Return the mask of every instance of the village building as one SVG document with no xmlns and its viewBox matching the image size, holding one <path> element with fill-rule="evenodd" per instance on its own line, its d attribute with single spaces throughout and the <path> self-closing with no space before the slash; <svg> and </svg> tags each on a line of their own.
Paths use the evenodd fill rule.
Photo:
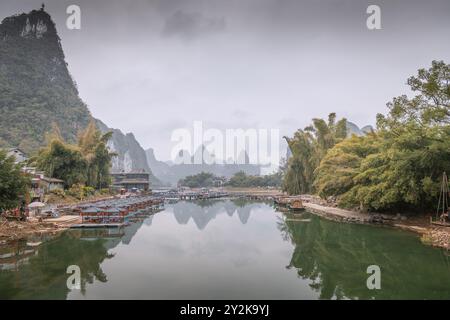
<svg viewBox="0 0 450 320">
<path fill-rule="evenodd" d="M 40 171 L 33 167 L 26 166 L 25 163 L 28 159 L 28 158 L 25 152 L 18 148 L 10 148 L 6 149 L 7 157 L 14 157 L 16 164 L 22 164 L 21 168 L 22 172 L 30 176 L 31 180 L 30 196 L 32 201 L 34 200 L 43 201 L 44 195 L 52 191 L 59 189 L 64 191 L 64 181 L 59 179 L 47 177 L 43 171 Z"/>
<path fill-rule="evenodd" d="M 132 191 L 150 191 L 150 181 L 149 177 L 150 177 L 149 173 L 143 171 L 140 172 L 131 172 L 111 173 L 112 181 L 112 186 L 117 189 L 124 189 L 129 192 Z"/>
<path fill-rule="evenodd" d="M 8 157 L 13 156 L 15 159 L 15 163 L 20 163 L 24 162 L 28 160 L 28 158 L 25 153 L 21 149 L 17 148 L 10 148 L 6 150 L 7 154 Z"/>
<path fill-rule="evenodd" d="M 23 167 L 22 170 L 31 176 L 31 186 L 30 191 L 31 199 L 34 200 L 43 201 L 44 195 L 52 191 L 59 189 L 64 191 L 64 181 L 60 179 L 46 177 L 44 172 L 36 170 L 36 168 L 32 167 Z"/>
</svg>

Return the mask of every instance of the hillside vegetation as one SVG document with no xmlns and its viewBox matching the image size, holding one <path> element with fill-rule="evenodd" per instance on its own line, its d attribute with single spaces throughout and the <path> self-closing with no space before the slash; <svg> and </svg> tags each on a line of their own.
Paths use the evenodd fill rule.
<svg viewBox="0 0 450 320">
<path fill-rule="evenodd" d="M 88 108 L 79 98 L 77 88 L 68 71 L 60 41 L 53 22 L 47 12 L 34 10 L 28 14 L 22 14 L 4 19 L 0 26 L 0 110 L 2 115 L 0 119 L 0 147 L 11 146 L 18 147 L 29 153 L 35 151 L 45 143 L 45 135 L 55 123 L 60 129 L 62 137 L 68 141 L 75 142 L 79 131 L 86 128 L 91 118 Z"/>
</svg>

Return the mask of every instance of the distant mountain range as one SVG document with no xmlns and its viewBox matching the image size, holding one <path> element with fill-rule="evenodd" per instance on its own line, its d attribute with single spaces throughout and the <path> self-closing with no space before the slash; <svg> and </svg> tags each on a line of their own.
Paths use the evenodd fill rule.
<svg viewBox="0 0 450 320">
<path fill-rule="evenodd" d="M 247 161 L 242 161 L 243 164 L 208 164 L 204 161 L 200 164 L 175 164 L 172 162 L 165 162 L 157 160 L 154 154 L 154 150 L 150 148 L 146 150 L 148 164 L 152 171 L 159 180 L 166 184 L 175 185 L 179 180 L 184 178 L 189 175 L 194 175 L 203 172 L 208 172 L 218 176 L 224 176 L 229 178 L 239 171 L 243 171 L 250 175 L 260 175 L 260 166 L 248 163 L 248 156 L 245 154 L 241 155 L 247 159 Z M 196 152 L 197 153 L 203 151 L 203 156 L 207 158 L 211 158 L 213 157 L 204 147 L 200 147 Z M 193 159 L 195 155 L 190 156 L 188 153 L 187 158 Z"/>
</svg>

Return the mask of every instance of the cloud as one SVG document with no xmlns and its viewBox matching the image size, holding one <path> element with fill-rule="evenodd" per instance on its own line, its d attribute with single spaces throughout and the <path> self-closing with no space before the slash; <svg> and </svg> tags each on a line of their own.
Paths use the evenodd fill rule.
<svg viewBox="0 0 450 320">
<path fill-rule="evenodd" d="M 226 27 L 226 22 L 224 17 L 218 18 L 214 18 L 205 16 L 199 12 L 185 12 L 181 10 L 178 10 L 166 19 L 162 34 L 167 37 L 178 37 L 184 40 L 190 40 L 198 38 L 205 35 L 216 34 L 224 31 Z"/>
</svg>

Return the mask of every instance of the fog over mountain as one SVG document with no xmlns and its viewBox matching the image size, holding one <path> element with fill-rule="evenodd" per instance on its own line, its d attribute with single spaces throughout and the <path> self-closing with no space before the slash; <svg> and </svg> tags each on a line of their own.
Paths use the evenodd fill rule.
<svg viewBox="0 0 450 320">
<path fill-rule="evenodd" d="M 249 175 L 257 175 L 261 174 L 261 167 L 257 165 L 248 163 L 248 157 L 244 153 L 243 157 L 247 159 L 247 160 L 240 163 L 210 163 L 204 160 L 211 157 L 207 149 L 204 147 L 198 149 L 196 153 L 203 151 L 203 161 L 200 163 L 194 163 L 194 155 L 190 156 L 188 152 L 188 158 L 190 157 L 192 161 L 190 163 L 178 162 L 165 162 L 156 159 L 153 149 L 146 150 L 148 165 L 156 178 L 164 184 L 172 185 L 172 186 L 177 184 L 179 180 L 184 179 L 186 176 L 198 174 L 202 172 L 208 172 L 220 177 L 225 177 L 229 178 L 239 171 L 243 171 Z"/>
<path fill-rule="evenodd" d="M 93 116 L 124 132 L 132 132 L 144 149 L 153 148 L 157 159 L 170 160 L 172 131 L 178 128 L 192 129 L 193 120 L 202 120 L 206 126 L 223 130 L 229 128 L 280 128 L 280 138 L 308 125 L 313 117 L 326 117 L 331 111 L 356 123 L 374 125 L 376 112 L 386 112 L 385 104 L 393 97 L 406 92 L 405 80 L 419 68 L 428 65 L 434 59 L 450 61 L 450 42 L 446 41 L 450 28 L 450 2 L 446 0 L 419 1 L 415 0 L 377 1 L 382 13 L 382 30 L 366 29 L 366 10 L 371 1 L 331 0 L 312 1 L 280 0 L 146 0 L 76 1 L 82 12 L 81 30 L 66 29 L 66 8 L 72 1 L 48 0 L 45 7 L 56 23 L 70 72 L 76 80 L 81 98 L 86 102 Z M 0 4 L 2 17 L 39 8 L 43 0 L 2 0 Z M 287 152 L 283 143 L 282 156 Z"/>
</svg>

